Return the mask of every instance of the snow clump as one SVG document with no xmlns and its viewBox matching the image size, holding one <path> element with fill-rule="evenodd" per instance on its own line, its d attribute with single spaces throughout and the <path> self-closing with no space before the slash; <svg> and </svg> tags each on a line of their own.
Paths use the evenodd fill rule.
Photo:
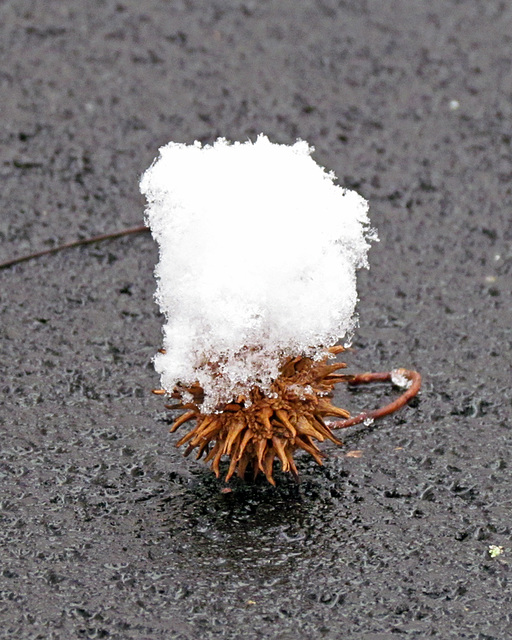
<svg viewBox="0 0 512 640">
<path fill-rule="evenodd" d="M 262 134 L 255 142 L 231 143 L 220 137 L 213 145 L 169 143 L 159 150 L 160 155 L 142 177 L 140 186 L 148 201 L 145 219 L 160 249 L 160 261 L 156 268 L 157 288 L 156 299 L 166 319 L 163 342 L 164 352 L 154 358 L 163 388 L 171 394 L 177 383 L 188 386 L 198 382 L 206 394 L 202 410 L 208 412 L 257 386 L 267 393 L 284 360 L 297 355 L 319 356 L 322 349 L 348 337 L 355 327 L 356 269 L 367 266 L 367 251 L 376 234 L 369 228 L 367 202 L 358 194 L 334 184 L 335 177 L 310 158 L 314 149 L 301 140 L 290 146 L 272 143 Z"/>
</svg>

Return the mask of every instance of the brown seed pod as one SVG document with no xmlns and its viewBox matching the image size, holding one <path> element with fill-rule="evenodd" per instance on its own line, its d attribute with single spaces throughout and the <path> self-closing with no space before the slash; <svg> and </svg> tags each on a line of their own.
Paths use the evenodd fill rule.
<svg viewBox="0 0 512 640">
<path fill-rule="evenodd" d="M 297 357 L 287 360 L 267 395 L 255 386 L 247 396 L 240 396 L 234 401 L 217 408 L 216 413 L 201 413 L 202 390 L 198 385 L 176 389 L 171 396 L 180 399 L 185 392 L 192 395 L 194 402 L 165 405 L 169 410 L 182 409 L 186 411 L 172 424 L 171 433 L 194 419 L 196 425 L 178 441 L 176 446 L 186 445 L 185 457 L 197 449 L 196 460 L 204 456 L 205 462 L 210 462 L 215 475 L 220 477 L 220 462 L 224 455 L 231 461 L 224 481 L 229 480 L 235 473 L 242 478 L 251 469 L 255 478 L 261 471 L 273 486 L 274 460 L 279 459 L 282 471 L 298 476 L 293 454 L 300 449 L 308 452 L 320 466 L 325 455 L 316 444 L 328 439 L 339 445 L 343 444 L 334 436 L 333 429 L 339 429 L 368 420 L 373 420 L 398 409 L 418 392 L 421 380 L 418 373 L 403 370 L 399 373 L 412 383 L 403 395 L 394 402 L 376 411 L 362 413 L 351 419 L 349 412 L 333 405 L 330 399 L 336 382 L 355 384 L 390 380 L 393 374 L 361 374 L 357 376 L 335 373 L 346 367 L 345 363 L 328 364 L 329 355 L 340 353 L 344 349 L 338 346 L 328 350 L 324 358 L 319 361 L 306 357 Z M 328 424 L 323 420 L 327 417 L 335 417 L 343 420 Z M 159 395 L 163 390 L 154 390 Z"/>
</svg>

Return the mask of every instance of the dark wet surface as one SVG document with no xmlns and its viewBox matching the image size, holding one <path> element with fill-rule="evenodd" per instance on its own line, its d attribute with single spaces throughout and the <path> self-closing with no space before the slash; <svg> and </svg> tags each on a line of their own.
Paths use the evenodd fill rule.
<svg viewBox="0 0 512 640">
<path fill-rule="evenodd" d="M 182 639 L 437 638 L 503 639 L 511 636 L 511 483 L 512 83 L 512 11 L 508 2 L 486 1 L 381 2 L 320 0 L 242 2 L 18 1 L 0 3 L 2 212 L 0 216 L 0 260 L 65 241 L 140 224 L 143 204 L 138 192 L 138 178 L 166 141 L 211 141 L 220 135 L 242 141 L 263 131 L 276 141 L 290 143 L 300 136 L 316 147 L 315 158 L 367 198 L 382 241 L 371 250 L 371 271 L 360 276 L 360 328 L 348 360 L 351 371 L 414 367 L 425 376 L 420 402 L 367 428 L 357 427 L 344 434 L 345 447 L 324 446 L 330 457 L 321 469 L 305 456 L 299 460 L 300 484 L 277 473 L 278 487 L 234 483 L 227 495 L 206 467 L 175 450 L 162 401 L 148 393 L 158 382 L 150 361 L 160 342 L 161 319 L 152 300 L 156 249 L 148 235 L 73 250 L 0 272 L 1 320 L 1 538 L 0 613 L 3 637 L 19 640 L 69 638 Z M 391 394 L 385 386 L 340 393 L 339 402 L 354 411 L 381 403 Z M 504 554 L 491 559 L 488 545 L 503 546 Z"/>
</svg>

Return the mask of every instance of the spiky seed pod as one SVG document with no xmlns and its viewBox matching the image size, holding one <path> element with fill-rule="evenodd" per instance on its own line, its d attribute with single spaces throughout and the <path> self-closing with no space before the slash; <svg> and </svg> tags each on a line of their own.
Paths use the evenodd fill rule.
<svg viewBox="0 0 512 640">
<path fill-rule="evenodd" d="M 328 415 L 346 419 L 350 416 L 346 410 L 335 407 L 330 399 L 335 384 L 346 379 L 344 375 L 335 372 L 346 367 L 345 363 L 329 364 L 328 359 L 331 354 L 343 351 L 343 347 L 332 347 L 320 362 L 307 357 L 297 357 L 290 359 L 282 366 L 280 374 L 273 383 L 269 394 L 264 394 L 257 386 L 249 392 L 248 397 L 240 396 L 234 401 L 217 408 L 215 413 L 201 413 L 202 390 L 197 384 L 191 387 L 174 389 L 173 397 L 180 399 L 186 392 L 193 397 L 193 402 L 165 405 L 170 409 L 182 409 L 186 411 L 173 423 L 170 431 L 174 432 L 183 425 L 195 419 L 195 426 L 177 442 L 177 446 L 187 445 L 185 457 L 197 449 L 196 459 L 204 458 L 219 478 L 221 459 L 225 456 L 231 461 L 224 480 L 229 480 L 235 473 L 242 478 L 251 469 L 255 477 L 261 472 L 271 484 L 275 484 L 273 476 L 275 458 L 279 460 L 282 471 L 298 475 L 293 455 L 299 449 L 306 451 L 321 465 L 325 456 L 316 444 L 328 439 L 337 444 L 341 444 L 324 420 Z"/>
</svg>

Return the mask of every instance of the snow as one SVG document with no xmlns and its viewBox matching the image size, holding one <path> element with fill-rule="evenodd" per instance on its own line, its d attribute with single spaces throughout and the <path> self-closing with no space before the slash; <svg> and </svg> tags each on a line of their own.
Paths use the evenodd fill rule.
<svg viewBox="0 0 512 640">
<path fill-rule="evenodd" d="M 356 269 L 367 266 L 367 250 L 376 233 L 369 228 L 367 202 L 359 195 L 334 184 L 335 177 L 311 159 L 312 147 L 300 140 L 291 146 L 272 143 L 261 134 L 255 142 L 231 143 L 221 138 L 212 145 L 170 143 L 160 149 L 160 155 L 143 176 L 140 189 L 147 199 L 146 220 L 160 248 L 160 260 L 155 272 L 157 280 L 156 299 L 166 319 L 163 344 L 166 353 L 155 356 L 155 368 L 160 373 L 162 387 L 171 394 L 178 381 L 186 386 L 198 381 L 206 393 L 203 410 L 208 411 L 257 385 L 267 392 L 285 358 L 297 355 L 317 356 L 321 349 L 349 337 L 355 326 Z"/>
<path fill-rule="evenodd" d="M 391 371 L 391 380 L 394 385 L 400 388 L 407 389 L 412 386 L 412 380 L 407 377 L 404 373 L 404 369 L 396 369 Z"/>
</svg>

